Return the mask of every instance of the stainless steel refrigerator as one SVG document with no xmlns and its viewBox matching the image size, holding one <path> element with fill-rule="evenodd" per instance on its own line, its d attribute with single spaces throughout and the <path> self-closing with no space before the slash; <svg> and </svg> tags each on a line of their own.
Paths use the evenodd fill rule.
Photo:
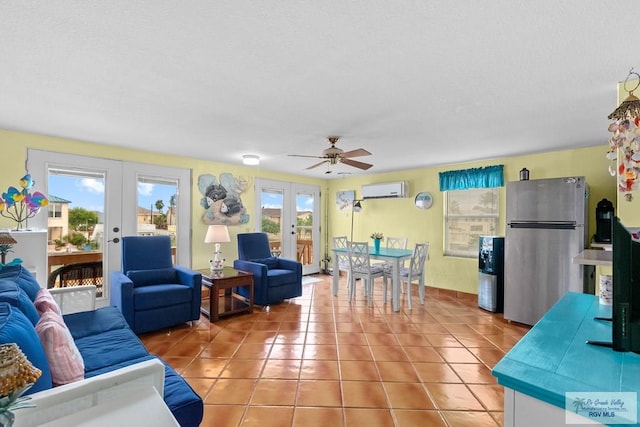
<svg viewBox="0 0 640 427">
<path fill-rule="evenodd" d="M 585 292 L 584 266 L 571 262 L 574 257 L 584 250 L 587 241 L 588 223 L 587 206 L 588 188 L 584 176 L 509 182 L 506 187 L 506 218 L 504 282 L 504 318 L 529 325 L 535 324 L 562 295 L 568 291 Z"/>
</svg>

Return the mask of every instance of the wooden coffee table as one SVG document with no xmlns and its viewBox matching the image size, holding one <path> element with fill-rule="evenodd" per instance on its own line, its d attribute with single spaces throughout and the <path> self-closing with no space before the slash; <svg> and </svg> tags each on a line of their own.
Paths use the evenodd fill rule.
<svg viewBox="0 0 640 427">
<path fill-rule="evenodd" d="M 254 283 L 252 274 L 229 267 L 224 267 L 222 271 L 211 271 L 209 268 L 197 270 L 202 274 L 202 285 L 209 290 L 209 294 L 208 298 L 202 297 L 201 312 L 211 320 L 209 321 L 215 321 L 224 316 L 240 313 L 252 313 L 254 297 Z M 246 286 L 249 288 L 249 300 L 233 292 L 233 287 Z"/>
</svg>

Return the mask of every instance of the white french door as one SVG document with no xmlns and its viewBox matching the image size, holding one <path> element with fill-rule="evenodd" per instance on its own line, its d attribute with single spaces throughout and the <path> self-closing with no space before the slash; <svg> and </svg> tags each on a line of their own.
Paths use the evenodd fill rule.
<svg viewBox="0 0 640 427">
<path fill-rule="evenodd" d="M 191 170 L 138 163 L 126 162 L 123 175 L 122 207 L 123 211 L 123 235 L 167 234 L 171 237 L 175 265 L 191 266 L 191 234 L 190 217 L 191 197 L 190 193 L 191 179 Z"/>
<path fill-rule="evenodd" d="M 47 274 L 53 271 L 58 267 L 78 262 L 103 261 L 103 287 L 98 293 L 97 306 L 109 305 L 109 272 L 119 270 L 121 266 L 121 238 L 128 235 L 165 234 L 171 236 L 174 249 L 174 263 L 189 266 L 191 261 L 190 226 L 190 171 L 181 169 L 30 149 L 28 153 L 27 167 L 40 190 L 49 197 L 48 215 L 38 215 L 30 220 L 29 226 L 48 230 Z"/>
<path fill-rule="evenodd" d="M 320 272 L 320 188 L 316 186 L 262 179 L 257 179 L 255 191 L 256 198 L 255 202 L 256 210 L 255 214 L 257 231 L 262 231 L 268 234 L 272 252 L 285 258 L 296 259 L 303 264 L 303 274 L 312 274 Z"/>
</svg>

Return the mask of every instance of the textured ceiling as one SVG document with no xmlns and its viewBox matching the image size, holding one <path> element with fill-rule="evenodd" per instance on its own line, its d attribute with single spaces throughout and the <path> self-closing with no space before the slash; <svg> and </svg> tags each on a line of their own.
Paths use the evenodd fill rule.
<svg viewBox="0 0 640 427">
<path fill-rule="evenodd" d="M 244 0 L 156 1 L 39 1 L 7 0 L 0 2 L 0 128 L 24 131 L 237 164 L 243 154 L 259 154 L 262 168 L 316 177 L 337 177 L 340 172 L 372 173 L 544 151 L 603 145 L 603 165 L 606 148 L 608 115 L 616 106 L 616 86 L 639 61 L 634 43 L 640 33 L 640 1 L 556 0 L 417 1 L 399 0 L 250 1 Z M 316 159 L 292 158 L 286 154 L 318 155 L 327 147 L 327 135 L 342 135 L 339 146 L 346 151 L 362 147 L 374 154 L 356 159 L 375 164 L 366 172 L 343 165 L 334 166 L 329 176 L 325 166 L 305 171 Z"/>
</svg>

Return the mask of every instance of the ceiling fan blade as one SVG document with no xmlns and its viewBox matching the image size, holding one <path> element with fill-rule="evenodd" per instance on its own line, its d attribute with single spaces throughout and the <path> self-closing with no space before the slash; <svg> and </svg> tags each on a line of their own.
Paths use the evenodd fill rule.
<svg viewBox="0 0 640 427">
<path fill-rule="evenodd" d="M 287 156 L 296 157 L 313 158 L 325 158 L 324 156 L 320 156 L 302 155 L 290 154 Z"/>
<path fill-rule="evenodd" d="M 325 163 L 329 162 L 329 160 L 325 160 L 323 161 L 306 168 L 306 170 L 312 169 L 317 167 Z"/>
<path fill-rule="evenodd" d="M 367 170 L 373 166 L 372 164 L 356 161 L 348 159 L 340 159 L 341 163 L 358 168 L 363 170 Z"/>
<path fill-rule="evenodd" d="M 343 152 L 340 156 L 344 158 L 348 158 L 355 157 L 371 155 L 371 153 L 364 149 L 360 148 L 359 149 Z"/>
</svg>

